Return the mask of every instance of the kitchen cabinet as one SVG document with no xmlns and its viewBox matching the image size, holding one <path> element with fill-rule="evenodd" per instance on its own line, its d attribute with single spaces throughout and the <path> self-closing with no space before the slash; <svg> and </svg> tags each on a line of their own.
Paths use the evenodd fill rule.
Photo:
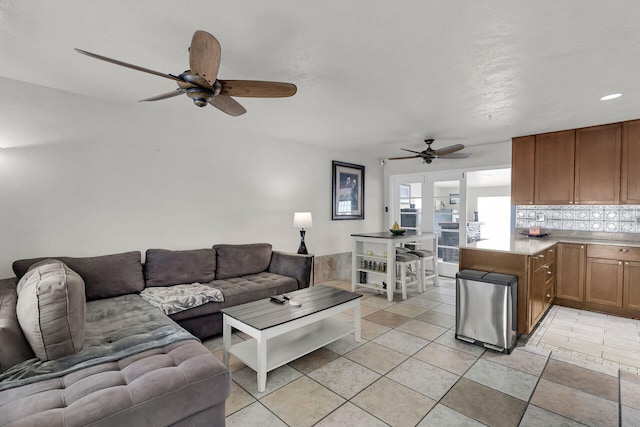
<svg viewBox="0 0 640 427">
<path fill-rule="evenodd" d="M 565 299 L 575 301 L 584 301 L 585 267 L 586 269 L 586 247 L 582 244 L 559 243 L 557 251 L 557 292 L 556 297 L 559 299 Z"/>
<path fill-rule="evenodd" d="M 555 294 L 555 264 L 556 260 L 555 253 L 555 246 L 530 257 L 529 258 L 531 276 L 529 281 L 530 285 L 529 300 L 529 324 L 532 329 L 538 323 L 553 301 Z"/>
<path fill-rule="evenodd" d="M 576 130 L 575 158 L 575 180 L 574 203 L 579 204 L 619 204 L 620 200 L 622 129 L 622 123 L 615 123 L 606 125 L 584 128 Z"/>
<path fill-rule="evenodd" d="M 519 205 L 534 204 L 534 182 L 535 160 L 535 136 L 525 136 L 512 139 L 512 161 L 511 184 L 511 203 Z"/>
<path fill-rule="evenodd" d="M 547 133 L 535 136 L 534 200 L 535 204 L 572 204 L 574 199 L 575 130 L 564 131 Z"/>
<path fill-rule="evenodd" d="M 559 205 L 582 204 L 611 205 L 624 204 L 640 204 L 640 168 L 636 167 L 640 160 L 640 120 L 630 121 L 535 135 L 512 138 L 512 204 L 521 205 Z"/>
<path fill-rule="evenodd" d="M 621 203 L 626 204 L 640 204 L 640 169 L 638 165 L 640 162 L 640 119 L 623 123 L 622 135 L 621 188 Z"/>
<path fill-rule="evenodd" d="M 634 247 L 602 245 L 587 245 L 587 265 L 585 302 L 595 304 L 589 308 L 597 308 L 601 306 L 608 306 L 622 311 L 613 310 L 613 314 L 624 314 L 635 315 L 629 310 L 640 310 L 640 248 Z M 636 312 L 635 316 L 640 314 Z"/>
</svg>

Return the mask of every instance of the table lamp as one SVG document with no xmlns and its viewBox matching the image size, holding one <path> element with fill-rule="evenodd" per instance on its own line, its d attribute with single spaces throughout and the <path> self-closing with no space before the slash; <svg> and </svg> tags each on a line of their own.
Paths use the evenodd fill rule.
<svg viewBox="0 0 640 427">
<path fill-rule="evenodd" d="M 308 254 L 308 252 L 305 243 L 305 228 L 312 228 L 312 217 L 311 212 L 294 212 L 293 227 L 296 228 L 300 228 L 300 239 L 301 237 L 300 245 L 297 252 L 299 254 Z"/>
</svg>

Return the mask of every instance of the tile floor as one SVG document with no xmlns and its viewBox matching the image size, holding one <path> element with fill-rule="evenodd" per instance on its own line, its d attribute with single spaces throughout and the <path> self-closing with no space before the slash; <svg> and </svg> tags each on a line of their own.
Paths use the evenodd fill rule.
<svg viewBox="0 0 640 427">
<path fill-rule="evenodd" d="M 399 298 L 389 303 L 384 296 L 362 290 L 362 342 L 356 343 L 351 335 L 268 373 L 266 392 L 258 393 L 255 372 L 234 358 L 229 362 L 232 373 L 232 393 L 226 402 L 227 426 L 520 426 L 640 426 L 640 322 L 553 306 L 531 337 L 522 337 L 512 355 L 502 355 L 455 339 L 455 282 L 451 279 L 443 279 L 440 287 L 429 287 L 424 294 L 412 293 L 405 302 Z M 218 337 L 204 342 L 213 353 L 222 359 L 222 339 Z M 350 290 L 350 283 L 330 282 L 324 284 Z M 234 342 L 248 338 L 242 334 L 233 334 Z M 353 321 L 351 313 L 340 314 L 344 320 Z"/>
</svg>

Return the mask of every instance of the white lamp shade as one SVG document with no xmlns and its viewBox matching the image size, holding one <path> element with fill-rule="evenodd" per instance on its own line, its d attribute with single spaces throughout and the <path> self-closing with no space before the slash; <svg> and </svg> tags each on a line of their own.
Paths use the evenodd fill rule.
<svg viewBox="0 0 640 427">
<path fill-rule="evenodd" d="M 313 224 L 312 223 L 312 217 L 311 212 L 294 212 L 293 227 L 296 228 L 312 228 Z"/>
</svg>

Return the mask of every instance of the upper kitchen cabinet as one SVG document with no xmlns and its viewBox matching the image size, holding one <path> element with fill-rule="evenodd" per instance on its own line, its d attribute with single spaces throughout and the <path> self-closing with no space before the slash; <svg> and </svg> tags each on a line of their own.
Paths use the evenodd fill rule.
<svg viewBox="0 0 640 427">
<path fill-rule="evenodd" d="M 583 204 L 606 205 L 629 204 L 640 204 L 640 168 L 635 166 L 640 162 L 640 120 L 512 138 L 512 204 L 559 205 Z"/>
<path fill-rule="evenodd" d="M 574 199 L 575 130 L 570 130 L 535 135 L 535 147 L 534 200 L 535 204 L 572 204 Z"/>
<path fill-rule="evenodd" d="M 640 169 L 638 165 L 640 161 L 640 120 L 623 122 L 622 152 L 621 173 L 622 177 L 621 188 L 621 202 L 625 204 L 640 204 Z"/>
<path fill-rule="evenodd" d="M 573 201 L 577 204 L 607 204 L 611 205 L 620 203 L 621 158 L 622 136 L 622 123 L 615 123 L 606 125 L 577 129 L 576 133 L 575 156 L 575 196 Z"/>
<path fill-rule="evenodd" d="M 530 204 L 534 204 L 534 187 L 535 155 L 535 136 L 527 136 L 523 137 L 512 138 L 512 162 L 511 185 L 511 203 L 521 205 Z"/>
</svg>

